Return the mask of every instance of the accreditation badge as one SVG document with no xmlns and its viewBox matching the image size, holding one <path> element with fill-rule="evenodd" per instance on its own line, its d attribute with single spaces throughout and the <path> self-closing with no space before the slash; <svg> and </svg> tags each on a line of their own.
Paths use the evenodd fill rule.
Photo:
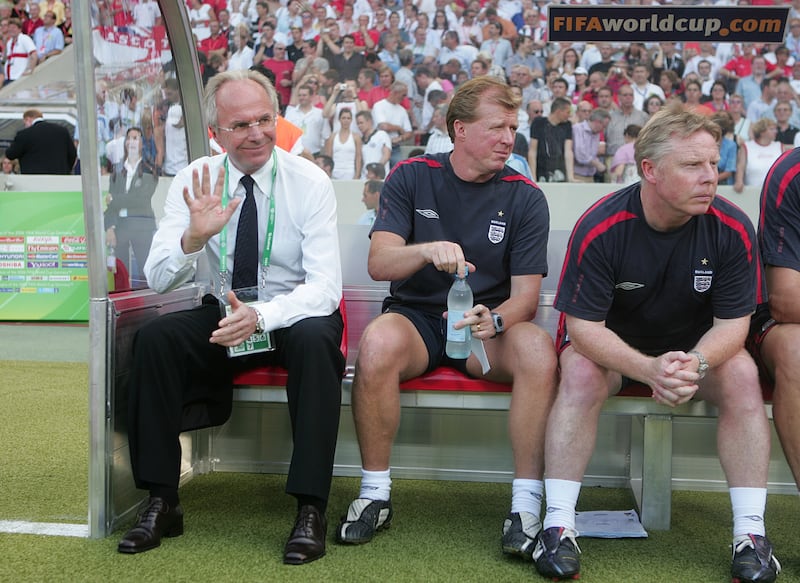
<svg viewBox="0 0 800 583">
<path fill-rule="evenodd" d="M 273 333 L 271 332 L 256 333 L 252 334 L 249 338 L 239 345 L 231 347 L 227 347 L 228 357 L 237 357 L 275 350 Z M 255 286 L 248 288 L 244 288 L 233 290 L 238 299 L 246 304 L 251 304 L 259 301 L 259 288 Z M 232 309 L 227 299 L 226 293 L 219 296 L 220 308 L 223 317 L 227 317 L 232 313 Z"/>
</svg>

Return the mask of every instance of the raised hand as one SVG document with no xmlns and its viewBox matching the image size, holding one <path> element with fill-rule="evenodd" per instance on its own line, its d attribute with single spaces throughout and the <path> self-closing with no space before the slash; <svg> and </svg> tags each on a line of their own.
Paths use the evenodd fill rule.
<svg viewBox="0 0 800 583">
<path fill-rule="evenodd" d="M 222 195 L 225 183 L 226 173 L 222 169 L 218 174 L 212 190 L 209 166 L 205 164 L 202 169 L 202 177 L 197 169 L 193 170 L 192 179 L 192 192 L 188 187 L 184 187 L 183 197 L 190 212 L 190 223 L 182 238 L 182 247 L 185 253 L 189 253 L 200 250 L 212 236 L 217 235 L 229 221 L 232 215 L 241 202 L 239 198 L 230 198 L 226 206 L 222 207 Z"/>
</svg>

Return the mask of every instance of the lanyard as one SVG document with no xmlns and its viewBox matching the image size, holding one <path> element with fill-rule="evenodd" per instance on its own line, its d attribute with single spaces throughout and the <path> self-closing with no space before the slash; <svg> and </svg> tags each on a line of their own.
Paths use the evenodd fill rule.
<svg viewBox="0 0 800 583">
<path fill-rule="evenodd" d="M 263 290 L 266 285 L 266 275 L 270 262 L 273 240 L 275 221 L 275 188 L 278 162 L 277 157 L 273 152 L 273 166 L 271 174 L 271 180 L 267 228 L 265 242 L 262 252 L 260 286 Z M 219 263 L 220 289 L 224 290 L 228 281 L 227 252 L 228 243 L 227 234 L 227 223 L 220 232 L 220 252 Z M 228 183 L 229 171 L 228 158 L 227 154 L 224 161 L 225 179 L 221 204 L 224 209 L 229 201 L 229 187 Z"/>
</svg>

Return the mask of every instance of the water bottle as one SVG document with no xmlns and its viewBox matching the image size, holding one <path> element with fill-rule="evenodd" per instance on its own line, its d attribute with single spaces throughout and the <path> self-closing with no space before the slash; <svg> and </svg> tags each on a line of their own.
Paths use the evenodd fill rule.
<svg viewBox="0 0 800 583">
<path fill-rule="evenodd" d="M 447 299 L 447 307 L 448 313 L 447 322 L 446 353 L 448 357 L 455 359 L 467 359 L 470 353 L 472 337 L 469 325 L 460 329 L 454 329 L 453 325 L 464 318 L 464 312 L 473 307 L 473 293 L 466 279 L 468 270 L 465 266 L 465 272 L 463 278 L 456 274 L 454 282 L 449 291 Z"/>
</svg>

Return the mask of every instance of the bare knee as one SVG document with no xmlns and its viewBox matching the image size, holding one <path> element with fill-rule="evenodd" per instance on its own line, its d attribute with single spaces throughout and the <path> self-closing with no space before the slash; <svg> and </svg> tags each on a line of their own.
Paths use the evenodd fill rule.
<svg viewBox="0 0 800 583">
<path fill-rule="evenodd" d="M 569 347 L 562 354 L 560 358 L 561 371 L 557 399 L 563 404 L 569 404 L 584 410 L 599 409 L 609 396 L 609 371 L 577 353 L 573 348 Z"/>
</svg>

